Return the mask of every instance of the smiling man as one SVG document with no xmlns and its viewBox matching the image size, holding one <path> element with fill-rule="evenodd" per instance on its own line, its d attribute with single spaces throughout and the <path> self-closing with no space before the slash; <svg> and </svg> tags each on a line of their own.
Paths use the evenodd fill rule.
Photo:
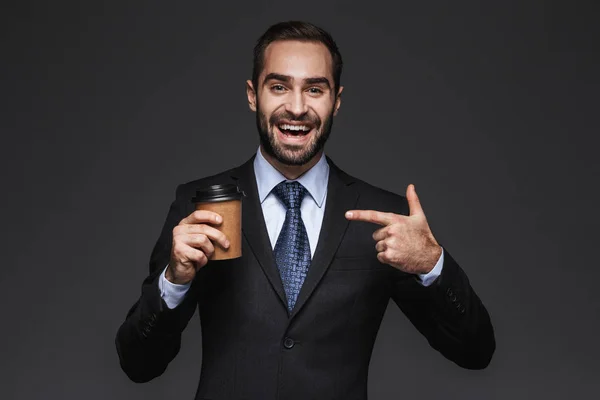
<svg viewBox="0 0 600 400">
<path fill-rule="evenodd" d="M 133 381 L 146 382 L 162 374 L 181 348 L 181 333 L 198 307 L 202 330 L 202 369 L 196 399 L 346 399 L 367 399 L 367 374 L 374 342 L 389 300 L 393 300 L 434 349 L 461 367 L 480 370 L 488 365 L 495 349 L 495 338 L 488 313 L 459 265 L 434 237 L 413 185 L 407 188 L 406 197 L 379 189 L 343 172 L 323 152 L 341 102 L 342 58 L 334 41 L 326 31 L 306 22 L 291 21 L 273 25 L 262 35 L 255 48 L 252 79 L 245 83 L 249 106 L 255 113 L 261 143 L 255 155 L 242 165 L 219 174 L 179 185 L 159 238 L 150 256 L 150 273 L 142 285 L 142 293 L 117 332 L 116 343 L 122 368 Z M 197 189 L 221 183 L 234 183 L 248 194 L 243 201 L 243 257 L 218 261 L 209 259 L 217 246 L 228 249 L 228 239 L 219 229 L 223 216 L 207 211 L 195 211 L 191 200 Z"/>
<path fill-rule="evenodd" d="M 256 113 L 261 149 L 268 162 L 290 179 L 294 179 L 313 167 L 321 158 L 324 146 L 330 134 L 334 116 L 340 107 L 342 89 L 334 78 L 334 59 L 328 48 L 323 43 L 297 40 L 279 40 L 269 44 L 264 50 L 262 71 L 255 71 L 252 81 L 247 81 L 247 94 L 250 108 Z M 341 74 L 341 55 L 336 62 Z"/>
</svg>

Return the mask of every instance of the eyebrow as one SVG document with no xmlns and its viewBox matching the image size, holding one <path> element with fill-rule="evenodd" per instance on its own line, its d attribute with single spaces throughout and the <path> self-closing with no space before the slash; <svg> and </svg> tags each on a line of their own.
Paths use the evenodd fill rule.
<svg viewBox="0 0 600 400">
<path fill-rule="evenodd" d="M 270 80 L 276 80 L 288 83 L 294 80 L 291 76 L 275 73 L 270 73 L 266 75 L 264 83 L 268 82 Z M 329 80 L 325 77 L 312 77 L 304 79 L 303 82 L 307 84 L 325 84 L 330 89 L 330 85 Z"/>
</svg>

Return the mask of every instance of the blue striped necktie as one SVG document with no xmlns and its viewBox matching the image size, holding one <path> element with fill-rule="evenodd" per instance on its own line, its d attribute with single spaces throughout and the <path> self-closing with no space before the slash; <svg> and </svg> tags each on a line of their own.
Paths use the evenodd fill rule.
<svg viewBox="0 0 600 400">
<path fill-rule="evenodd" d="M 311 252 L 306 229 L 302 220 L 300 207 L 307 190 L 298 182 L 281 182 L 273 189 L 273 193 L 277 196 L 287 209 L 284 223 L 274 249 L 275 260 L 280 273 L 286 295 L 289 312 L 293 309 L 297 298 L 311 262 Z"/>
</svg>

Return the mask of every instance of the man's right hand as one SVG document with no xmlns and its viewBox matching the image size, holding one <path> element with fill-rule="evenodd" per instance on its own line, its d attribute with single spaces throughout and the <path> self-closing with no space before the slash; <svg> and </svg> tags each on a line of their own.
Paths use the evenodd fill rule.
<svg viewBox="0 0 600 400">
<path fill-rule="evenodd" d="M 165 276 L 168 281 L 175 284 L 186 284 L 190 282 L 194 279 L 196 272 L 206 264 L 214 251 L 214 242 L 226 249 L 229 247 L 229 242 L 225 234 L 208 224 L 215 225 L 219 225 L 222 221 L 222 217 L 217 213 L 205 210 L 196 210 L 187 217 L 182 220 L 173 230 L 173 240 L 170 261 Z"/>
</svg>

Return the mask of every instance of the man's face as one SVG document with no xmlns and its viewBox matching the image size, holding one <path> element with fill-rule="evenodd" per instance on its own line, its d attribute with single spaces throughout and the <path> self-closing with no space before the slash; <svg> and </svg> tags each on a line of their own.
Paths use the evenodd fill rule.
<svg viewBox="0 0 600 400">
<path fill-rule="evenodd" d="M 302 165 L 308 163 L 322 150 L 331 130 L 333 119 L 340 105 L 341 87 L 336 96 L 332 71 L 332 57 L 326 46 L 317 42 L 285 41 L 275 41 L 268 46 L 264 55 L 264 66 L 255 89 L 251 81 L 247 81 L 247 92 L 251 109 L 257 112 L 256 120 L 262 147 L 266 153 L 281 163 L 288 165 Z"/>
</svg>

